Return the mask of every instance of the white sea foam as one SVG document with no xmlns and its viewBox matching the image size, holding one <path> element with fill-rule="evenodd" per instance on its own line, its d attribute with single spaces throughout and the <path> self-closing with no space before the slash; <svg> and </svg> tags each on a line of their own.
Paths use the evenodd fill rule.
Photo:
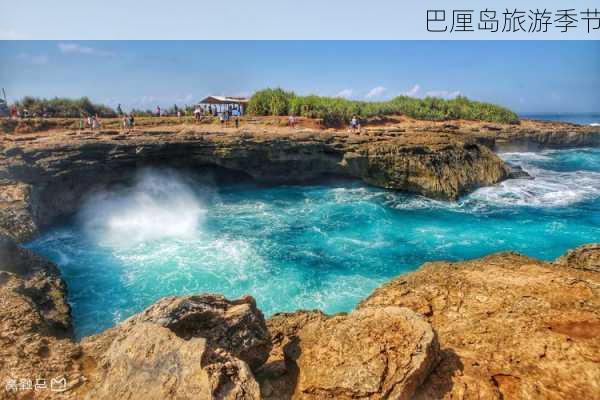
<svg viewBox="0 0 600 400">
<path fill-rule="evenodd" d="M 142 242 L 170 237 L 191 237 L 197 232 L 205 211 L 198 197 L 182 177 L 172 171 L 144 170 L 137 176 L 134 186 L 97 193 L 88 199 L 82 208 L 79 216 L 84 225 L 85 231 L 103 245 L 114 247 L 130 246 Z"/>
<path fill-rule="evenodd" d="M 549 155 L 550 151 L 545 151 L 543 152 L 505 152 L 497 154 L 504 160 L 510 162 L 516 162 L 539 161 L 548 161 L 552 159 Z"/>
<path fill-rule="evenodd" d="M 597 127 L 599 127 L 600 125 L 600 123 L 591 123 L 590 126 Z"/>
<path fill-rule="evenodd" d="M 561 207 L 600 197 L 600 173 L 588 171 L 561 172 L 546 170 L 528 165 L 524 165 L 524 169 L 536 179 L 520 179 L 508 180 L 494 186 L 479 189 L 469 196 L 469 200 L 476 200 L 496 205 L 509 206 Z"/>
</svg>

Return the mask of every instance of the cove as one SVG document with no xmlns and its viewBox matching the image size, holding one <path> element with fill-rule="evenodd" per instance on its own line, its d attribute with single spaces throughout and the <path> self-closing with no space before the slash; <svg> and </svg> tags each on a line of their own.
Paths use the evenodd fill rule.
<svg viewBox="0 0 600 400">
<path fill-rule="evenodd" d="M 133 184 L 119 186 L 90 196 L 76 216 L 48 230 L 28 247 L 57 263 L 66 281 L 77 336 L 82 337 L 99 332 L 140 311 L 161 297 L 215 291 L 233 299 L 248 293 L 255 297 L 259 307 L 268 315 L 278 312 L 317 308 L 329 313 L 349 311 L 377 287 L 397 275 L 412 271 L 424 262 L 439 260 L 460 260 L 478 257 L 497 251 L 512 250 L 534 257 L 550 260 L 581 244 L 600 240 L 600 149 L 585 148 L 534 153 L 505 153 L 500 155 L 509 162 L 520 165 L 536 179 L 509 180 L 492 187 L 482 188 L 456 202 L 444 202 L 371 187 L 352 181 L 334 180 L 308 186 L 261 187 L 251 182 L 224 182 L 209 174 L 176 172 L 171 170 L 141 170 Z"/>
</svg>

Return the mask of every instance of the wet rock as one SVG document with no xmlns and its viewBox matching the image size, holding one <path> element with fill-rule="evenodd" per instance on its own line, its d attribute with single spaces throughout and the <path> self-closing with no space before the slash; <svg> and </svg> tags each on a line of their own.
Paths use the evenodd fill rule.
<svg viewBox="0 0 600 400">
<path fill-rule="evenodd" d="M 534 179 L 531 175 L 524 170 L 521 166 L 517 165 L 507 164 L 508 168 L 508 179 Z"/>
<path fill-rule="evenodd" d="M 547 399 L 594 399 L 600 391 L 600 273 L 577 268 L 579 260 L 592 260 L 598 256 L 598 246 L 590 246 L 587 251 L 581 252 L 582 258 L 565 256 L 565 264 L 576 268 L 558 268 L 553 264 L 539 261 L 513 253 L 502 253 L 471 261 L 455 263 L 439 262 L 426 264 L 417 271 L 398 278 L 382 286 L 360 304 L 359 309 L 384 307 L 392 305 L 411 308 L 428 319 L 438 335 L 441 348 L 441 362 L 417 392 L 416 399 L 444 399 L 467 398 L 504 399 L 542 398 Z"/>
</svg>

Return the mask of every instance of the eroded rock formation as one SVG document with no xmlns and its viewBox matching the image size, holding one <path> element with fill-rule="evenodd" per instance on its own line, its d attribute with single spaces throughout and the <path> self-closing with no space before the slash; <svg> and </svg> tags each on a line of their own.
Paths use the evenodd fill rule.
<svg viewBox="0 0 600 400">
<path fill-rule="evenodd" d="M 37 391 L 35 399 L 56 398 L 56 392 L 50 390 L 51 381 L 60 382 L 61 378 L 66 378 L 66 384 L 57 383 L 53 389 L 70 391 L 82 384 L 85 380 L 82 364 L 77 360 L 80 356 L 80 348 L 72 339 L 70 309 L 66 301 L 66 287 L 60 276 L 56 266 L 27 250 L 20 247 L 9 238 L 0 237 L 0 399 L 31 398 L 34 392 L 29 386 L 42 385 L 48 387 Z"/>
<path fill-rule="evenodd" d="M 124 134 L 113 131 L 80 134 L 66 131 L 13 135 L 2 138 L 0 157 L 0 231 L 19 240 L 30 238 L 61 216 L 72 214 L 78 209 L 85 194 L 103 185 L 124 181 L 138 168 L 144 166 L 165 166 L 189 168 L 198 171 L 213 166 L 245 174 L 261 182 L 302 182 L 329 175 L 356 178 L 377 186 L 417 193 L 436 198 L 453 199 L 478 187 L 493 184 L 508 177 L 509 170 L 501 159 L 486 147 L 460 137 L 453 138 L 443 134 L 406 135 L 396 132 L 372 136 L 366 132 L 361 136 L 343 132 L 315 130 L 311 131 L 277 130 L 273 133 L 255 129 L 236 131 L 210 131 L 188 127 L 151 129 Z"/>
<path fill-rule="evenodd" d="M 260 399 L 260 390 L 251 369 L 260 367 L 267 359 L 271 346 L 270 337 L 263 317 L 251 297 L 230 301 L 221 296 L 209 295 L 162 299 L 141 313 L 106 331 L 83 341 L 82 348 L 86 364 L 91 366 L 85 398 L 92 400 L 121 398 L 136 399 L 235 399 Z"/>
<path fill-rule="evenodd" d="M 438 334 L 442 352 L 441 362 L 418 392 L 417 399 L 483 398 L 488 399 L 593 399 L 600 393 L 600 274 L 591 268 L 581 269 L 576 257 L 567 257 L 561 265 L 542 262 L 513 253 L 500 253 L 472 261 L 456 263 L 439 262 L 426 264 L 417 271 L 398 278 L 376 290 L 372 295 L 360 304 L 359 309 L 376 308 L 393 305 L 407 307 L 425 316 Z M 596 245 L 585 247 L 570 254 L 586 253 L 589 260 L 598 259 L 600 247 Z"/>
<path fill-rule="evenodd" d="M 275 316 L 270 328 L 280 347 L 271 355 L 271 366 L 267 365 L 258 375 L 265 398 L 324 399 L 328 398 L 344 400 L 355 399 L 410 399 L 436 363 L 439 351 L 436 335 L 429 324 L 421 317 L 409 309 L 394 306 L 353 311 L 349 314 L 327 317 L 317 312 L 282 315 Z M 274 372 L 272 364 L 283 363 Z"/>
</svg>

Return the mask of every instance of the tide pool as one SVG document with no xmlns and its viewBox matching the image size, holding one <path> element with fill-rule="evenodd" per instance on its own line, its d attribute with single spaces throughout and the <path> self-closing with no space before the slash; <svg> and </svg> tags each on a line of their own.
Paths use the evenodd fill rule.
<svg viewBox="0 0 600 400">
<path fill-rule="evenodd" d="M 96 333 L 140 311 L 163 296 L 216 292 L 234 299 L 247 293 L 255 297 L 260 308 L 269 316 L 275 312 L 318 308 L 328 313 L 349 311 L 379 285 L 428 261 L 469 259 L 504 250 L 513 250 L 548 261 L 581 244 L 600 240 L 600 149 L 585 149 L 501 154 L 507 161 L 520 165 L 537 179 L 506 181 L 493 187 L 482 188 L 457 202 L 443 202 L 371 187 L 352 181 L 333 181 L 311 186 L 260 187 L 252 183 L 220 184 L 207 175 L 160 170 L 141 170 L 135 183 L 91 196 L 76 217 L 49 230 L 27 246 L 58 264 L 67 283 L 76 332 L 79 337 Z"/>
</svg>

